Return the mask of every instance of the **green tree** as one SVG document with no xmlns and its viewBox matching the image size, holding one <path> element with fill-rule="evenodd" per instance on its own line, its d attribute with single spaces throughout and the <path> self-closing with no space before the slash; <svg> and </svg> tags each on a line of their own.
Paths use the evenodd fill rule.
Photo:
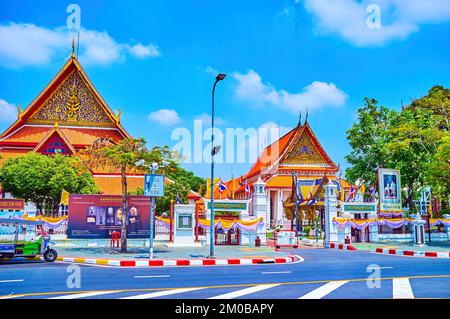
<svg viewBox="0 0 450 319">
<path fill-rule="evenodd" d="M 400 169 L 402 185 L 406 190 L 406 201 L 409 207 L 414 210 L 414 198 L 423 186 L 432 185 L 434 195 L 440 198 L 448 198 L 449 179 L 448 164 L 447 138 L 449 130 L 450 98 L 450 90 L 440 86 L 436 86 L 429 90 L 428 95 L 413 101 L 411 105 L 398 112 L 382 107 L 378 107 L 376 100 L 366 98 L 364 106 L 358 110 L 358 120 L 346 134 L 352 149 L 351 153 L 345 157 L 352 166 L 346 171 L 347 178 L 353 182 L 360 177 L 364 178 L 368 184 L 376 181 L 376 172 L 379 167 Z"/>
<path fill-rule="evenodd" d="M 400 170 L 401 174 L 402 185 L 407 187 L 406 200 L 410 208 L 414 208 L 414 199 L 421 188 L 427 185 L 426 172 L 428 166 L 437 150 L 438 144 L 442 137 L 442 133 L 437 127 L 437 123 L 429 110 L 419 108 L 413 109 L 407 108 L 397 115 L 388 132 L 389 140 L 386 146 L 389 152 L 389 166 Z"/>
<path fill-rule="evenodd" d="M 183 181 L 189 185 L 190 190 L 200 193 L 200 195 L 204 195 L 206 192 L 206 180 L 202 178 L 197 176 L 192 172 L 185 169 L 181 167 L 179 163 L 175 162 L 174 161 L 174 165 L 167 171 L 167 177 L 175 181 Z"/>
<path fill-rule="evenodd" d="M 376 182 L 376 175 L 378 168 L 386 166 L 389 160 L 389 154 L 386 145 L 389 137 L 387 133 L 388 128 L 395 115 L 395 111 L 392 111 L 382 106 L 378 106 L 377 100 L 366 98 L 364 100 L 364 106 L 358 110 L 358 122 L 353 124 L 352 128 L 347 131 L 347 138 L 352 149 L 351 153 L 345 157 L 351 167 L 346 169 L 346 178 L 353 183 L 359 178 L 363 178 L 368 185 Z"/>
<path fill-rule="evenodd" d="M 156 205 L 156 212 L 161 213 L 170 211 L 170 200 L 174 200 L 176 204 L 176 198 L 179 197 L 181 205 L 189 203 L 187 197 L 190 191 L 190 186 L 187 182 L 183 181 L 176 181 L 173 183 L 167 184 L 165 188 L 164 196 L 157 198 Z"/>
<path fill-rule="evenodd" d="M 89 171 L 84 170 L 80 170 L 76 158 L 69 157 L 57 154 L 50 156 L 42 155 L 38 153 L 31 152 L 21 157 L 7 159 L 0 169 L 0 181 L 4 190 L 11 193 L 16 197 L 21 198 L 35 203 L 38 209 L 45 208 L 46 212 L 57 213 L 63 189 L 70 193 L 83 194 L 91 194 L 98 193 L 98 189 L 93 178 Z"/>
</svg>

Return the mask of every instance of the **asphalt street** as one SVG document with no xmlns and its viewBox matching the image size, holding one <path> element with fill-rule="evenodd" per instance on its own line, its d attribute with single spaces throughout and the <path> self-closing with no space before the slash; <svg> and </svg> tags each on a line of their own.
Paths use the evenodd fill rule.
<svg viewBox="0 0 450 319">
<path fill-rule="evenodd" d="M 75 270 L 72 264 L 36 262 L 26 261 L 0 264 L 0 298 L 56 298 L 67 299 L 90 298 L 129 298 L 142 299 L 151 298 L 204 299 L 211 298 L 232 299 L 249 298 L 253 299 L 276 298 L 290 299 L 305 298 L 309 299 L 328 298 L 355 298 L 359 299 L 376 298 L 450 298 L 450 259 L 405 257 L 375 254 L 364 251 L 347 251 L 316 249 L 296 249 L 288 252 L 301 256 L 305 261 L 291 264 L 272 264 L 241 266 L 175 267 L 143 268 L 121 268 L 81 265 Z M 378 267 L 380 281 L 374 281 L 376 273 L 367 270 L 370 265 Z M 75 283 L 79 283 L 79 287 L 73 287 Z M 73 277 L 79 271 L 79 277 Z"/>
</svg>

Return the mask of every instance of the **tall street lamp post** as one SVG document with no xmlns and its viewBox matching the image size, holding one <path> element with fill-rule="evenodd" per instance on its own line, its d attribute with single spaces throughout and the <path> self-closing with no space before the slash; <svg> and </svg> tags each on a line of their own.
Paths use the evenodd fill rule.
<svg viewBox="0 0 450 319">
<path fill-rule="evenodd" d="M 211 134 L 211 148 L 212 146 L 211 155 L 211 177 L 210 194 L 211 198 L 210 219 L 210 253 L 209 258 L 214 258 L 214 239 L 215 235 L 214 232 L 215 225 L 214 220 L 214 157 L 220 150 L 220 146 L 214 146 L 214 105 L 215 89 L 218 82 L 223 80 L 227 75 L 221 73 L 216 76 L 216 80 L 213 86 L 212 95 L 212 106 L 211 125 L 212 129 Z"/>
</svg>

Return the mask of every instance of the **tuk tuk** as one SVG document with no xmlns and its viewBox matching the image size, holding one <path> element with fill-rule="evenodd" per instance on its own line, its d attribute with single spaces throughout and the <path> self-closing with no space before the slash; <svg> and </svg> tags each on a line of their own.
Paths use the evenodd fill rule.
<svg viewBox="0 0 450 319">
<path fill-rule="evenodd" d="M 17 257 L 34 258 L 38 256 L 43 256 L 45 261 L 52 262 L 56 260 L 57 256 L 56 250 L 51 248 L 54 243 L 50 242 L 50 237 L 45 232 L 43 227 L 44 223 L 43 221 L 32 221 L 20 219 L 4 218 L 0 218 L 0 259 L 9 259 Z"/>
</svg>

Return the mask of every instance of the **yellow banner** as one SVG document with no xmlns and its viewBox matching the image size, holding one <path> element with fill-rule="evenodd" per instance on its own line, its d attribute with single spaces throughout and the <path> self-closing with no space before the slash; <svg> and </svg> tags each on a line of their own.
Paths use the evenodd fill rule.
<svg viewBox="0 0 450 319">
<path fill-rule="evenodd" d="M 64 205 L 68 206 L 69 204 L 69 198 L 70 194 L 65 190 L 63 188 L 61 198 L 60 205 Z"/>
</svg>

